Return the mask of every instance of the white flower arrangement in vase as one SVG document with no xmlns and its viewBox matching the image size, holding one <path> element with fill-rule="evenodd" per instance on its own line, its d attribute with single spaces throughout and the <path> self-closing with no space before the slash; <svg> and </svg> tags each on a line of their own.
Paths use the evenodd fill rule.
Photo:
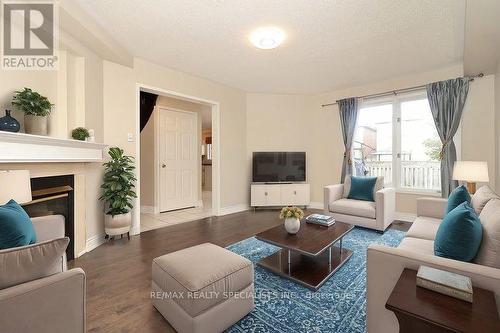
<svg viewBox="0 0 500 333">
<path fill-rule="evenodd" d="M 286 231 L 291 234 L 295 234 L 299 231 L 300 227 L 300 221 L 304 216 L 304 212 L 300 208 L 293 206 L 289 206 L 282 208 L 279 218 L 285 220 L 284 224 Z"/>
</svg>

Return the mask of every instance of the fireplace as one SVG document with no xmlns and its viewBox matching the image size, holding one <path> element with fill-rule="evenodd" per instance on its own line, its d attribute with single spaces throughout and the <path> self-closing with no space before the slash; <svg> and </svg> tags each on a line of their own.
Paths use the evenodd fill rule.
<svg viewBox="0 0 500 333">
<path fill-rule="evenodd" d="M 65 218 L 65 235 L 71 239 L 66 251 L 67 259 L 70 260 L 74 259 L 75 255 L 74 251 L 75 249 L 74 196 L 74 175 L 62 175 L 60 176 L 39 177 L 31 178 L 32 197 L 32 201 L 23 207 L 30 217 L 34 217 L 50 215 L 63 215 Z"/>
</svg>

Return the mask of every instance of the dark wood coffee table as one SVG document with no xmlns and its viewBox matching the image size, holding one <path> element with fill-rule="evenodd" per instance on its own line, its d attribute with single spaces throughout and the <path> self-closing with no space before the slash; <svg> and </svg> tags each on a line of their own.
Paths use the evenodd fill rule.
<svg viewBox="0 0 500 333">
<path fill-rule="evenodd" d="M 311 289 L 316 290 L 322 286 L 328 279 L 333 274 L 351 257 L 352 251 L 342 247 L 342 238 L 355 227 L 351 225 L 337 221 L 334 225 L 327 227 L 309 223 L 302 221 L 299 232 L 295 235 L 288 234 L 283 225 L 280 225 L 267 230 L 256 235 L 257 239 L 282 248 L 273 254 L 260 260 L 257 264 L 277 274 L 297 282 Z M 333 245 L 338 242 L 339 246 Z"/>
</svg>

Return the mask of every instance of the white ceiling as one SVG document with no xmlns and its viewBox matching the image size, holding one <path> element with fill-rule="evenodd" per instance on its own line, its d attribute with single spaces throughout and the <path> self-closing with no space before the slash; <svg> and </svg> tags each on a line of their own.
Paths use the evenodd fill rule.
<svg viewBox="0 0 500 333">
<path fill-rule="evenodd" d="M 122 45 L 134 56 L 251 92 L 284 93 L 319 93 L 433 69 L 461 62 L 463 57 L 465 4 L 464 0 L 297 0 L 194 0 L 75 0 Z M 248 42 L 248 35 L 256 27 L 274 25 L 286 30 L 287 38 L 282 46 L 273 50 L 258 50 Z"/>
</svg>

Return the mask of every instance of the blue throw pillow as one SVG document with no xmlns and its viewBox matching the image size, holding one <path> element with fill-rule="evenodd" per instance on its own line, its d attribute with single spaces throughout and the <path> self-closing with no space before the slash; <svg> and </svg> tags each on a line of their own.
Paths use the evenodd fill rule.
<svg viewBox="0 0 500 333">
<path fill-rule="evenodd" d="M 466 187 L 462 185 L 453 190 L 450 194 L 449 196 L 447 205 L 445 213 L 447 214 L 455 208 L 464 202 L 471 203 L 471 197 Z"/>
<path fill-rule="evenodd" d="M 445 216 L 438 229 L 434 242 L 434 252 L 436 256 L 468 262 L 472 261 L 478 252 L 482 239 L 482 226 L 480 220 L 475 211 L 467 202 L 463 202 Z"/>
<path fill-rule="evenodd" d="M 348 195 L 348 199 L 352 199 L 368 201 L 374 201 L 373 193 L 374 189 L 377 179 L 377 177 L 357 177 L 351 176 L 351 185 L 350 190 Z"/>
<path fill-rule="evenodd" d="M 0 249 L 4 249 L 32 244 L 36 242 L 36 234 L 31 220 L 22 207 L 14 200 L 10 200 L 7 204 L 0 206 Z"/>
</svg>

